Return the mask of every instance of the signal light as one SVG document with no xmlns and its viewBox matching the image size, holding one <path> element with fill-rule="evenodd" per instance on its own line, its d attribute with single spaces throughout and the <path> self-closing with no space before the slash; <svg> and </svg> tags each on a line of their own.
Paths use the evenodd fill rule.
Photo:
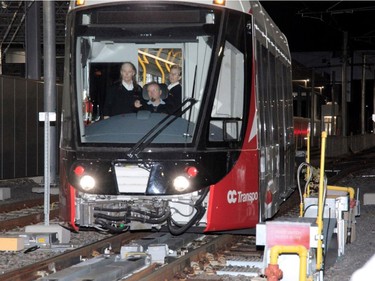
<svg viewBox="0 0 375 281">
<path fill-rule="evenodd" d="M 85 171 L 84 167 L 80 166 L 78 166 L 74 169 L 74 173 L 78 176 L 82 176 L 83 175 Z"/>
<path fill-rule="evenodd" d="M 225 6 L 225 2 L 227 1 L 223 0 L 213 0 L 213 4 L 220 5 L 221 6 Z"/>
<path fill-rule="evenodd" d="M 76 6 L 81 6 L 85 4 L 85 0 L 76 0 Z"/>
<path fill-rule="evenodd" d="M 186 168 L 186 173 L 191 177 L 196 177 L 198 173 L 198 169 L 197 168 L 193 166 L 190 166 Z"/>
</svg>

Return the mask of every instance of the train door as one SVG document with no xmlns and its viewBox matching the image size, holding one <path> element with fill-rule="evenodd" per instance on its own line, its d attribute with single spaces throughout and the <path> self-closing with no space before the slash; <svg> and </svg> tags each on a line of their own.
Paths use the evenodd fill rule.
<svg viewBox="0 0 375 281">
<path fill-rule="evenodd" d="M 291 80 L 292 78 L 291 67 L 281 63 L 282 72 L 282 76 L 285 78 L 280 88 L 282 92 L 283 104 L 282 112 L 283 124 L 284 132 L 283 130 L 284 148 L 284 161 L 283 165 L 285 170 L 285 187 L 284 192 L 285 193 L 281 194 L 283 200 L 287 196 L 294 190 L 295 186 L 294 182 L 295 176 L 295 147 L 294 138 L 293 115 L 293 106 L 292 87 Z"/>
<path fill-rule="evenodd" d="M 285 140 L 285 120 L 284 115 L 285 109 L 284 92 L 282 88 L 283 84 L 283 78 L 281 68 L 281 62 L 276 57 L 272 55 L 271 58 L 273 61 L 272 63 L 274 80 L 273 87 L 272 91 L 274 95 L 274 119 L 275 134 L 274 135 L 276 143 L 278 158 L 277 168 L 278 176 L 278 184 L 280 188 L 280 193 L 284 193 L 286 187 L 285 176 L 285 167 L 283 159 L 285 159 L 285 149 L 286 145 Z"/>
<path fill-rule="evenodd" d="M 291 112 L 290 101 L 291 97 L 290 86 L 287 87 L 290 76 L 286 68 L 284 60 L 277 49 L 271 30 L 267 34 L 257 26 L 256 43 L 257 71 L 257 93 L 259 121 L 258 128 L 259 133 L 258 136 L 260 155 L 260 201 L 265 203 L 260 208 L 260 220 L 272 217 L 278 209 L 279 205 L 287 194 L 289 194 L 291 181 L 288 179 L 293 176 L 293 170 L 289 170 L 292 161 L 290 149 L 290 138 Z"/>
<path fill-rule="evenodd" d="M 259 126 L 259 138 L 260 160 L 260 198 L 263 198 L 264 206 L 261 206 L 261 215 L 263 219 L 271 217 L 274 211 L 272 210 L 273 202 L 273 198 L 277 197 L 278 195 L 277 183 L 274 181 L 279 178 L 274 176 L 276 173 L 277 156 L 274 152 L 273 127 L 273 117 L 271 104 L 270 81 L 270 72 L 269 57 L 267 48 L 258 41 L 257 42 L 258 81 L 258 94 Z"/>
</svg>

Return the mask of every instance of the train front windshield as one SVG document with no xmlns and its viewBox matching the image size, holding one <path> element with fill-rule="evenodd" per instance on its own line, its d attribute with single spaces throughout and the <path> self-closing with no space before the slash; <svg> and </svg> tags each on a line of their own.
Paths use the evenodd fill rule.
<svg viewBox="0 0 375 281">
<path fill-rule="evenodd" d="M 221 13 L 210 9 L 179 5 L 163 6 L 155 4 L 141 5 L 122 4 L 105 7 L 86 9 L 76 12 L 74 30 L 76 40 L 72 46 L 72 52 L 75 59 L 73 69 L 76 85 L 79 131 L 81 143 L 91 144 L 112 143 L 120 145 L 130 145 L 138 142 L 149 133 L 153 134 L 150 145 L 167 144 L 187 144 L 192 143 L 204 95 L 206 84 L 212 62 L 212 51 L 216 43 Z M 128 112 L 105 118 L 103 112 L 110 87 L 121 79 L 120 69 L 123 62 L 131 62 L 136 68 L 136 82 L 142 87 L 153 81 L 166 86 L 170 83 L 168 78 L 172 65 L 181 66 L 182 73 L 180 82 L 182 86 L 182 95 L 175 113 L 156 113 L 141 109 L 133 112 Z M 142 92 L 143 104 L 147 104 L 147 92 Z M 163 96 L 163 102 L 169 104 L 168 94 Z"/>
</svg>

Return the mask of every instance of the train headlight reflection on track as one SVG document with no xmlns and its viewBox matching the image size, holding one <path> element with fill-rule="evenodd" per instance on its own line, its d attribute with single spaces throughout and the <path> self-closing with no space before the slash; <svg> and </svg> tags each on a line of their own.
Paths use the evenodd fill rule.
<svg viewBox="0 0 375 281">
<path fill-rule="evenodd" d="M 96 183 L 94 178 L 93 177 L 88 175 L 85 175 L 81 178 L 80 183 L 81 188 L 85 190 L 86 191 L 92 190 L 95 186 Z"/>
<path fill-rule="evenodd" d="M 190 184 L 189 180 L 185 177 L 183 176 L 179 176 L 175 178 L 173 182 L 173 185 L 176 190 L 177 191 L 181 192 L 187 190 L 185 189 L 189 188 Z"/>
</svg>

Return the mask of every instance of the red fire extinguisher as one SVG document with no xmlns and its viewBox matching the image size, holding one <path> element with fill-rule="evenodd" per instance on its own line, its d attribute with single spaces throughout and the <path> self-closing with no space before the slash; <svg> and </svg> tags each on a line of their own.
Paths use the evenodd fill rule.
<svg viewBox="0 0 375 281">
<path fill-rule="evenodd" d="M 93 104 L 87 96 L 86 95 L 84 102 L 83 101 L 84 117 L 84 123 L 85 125 L 89 125 L 92 121 L 93 108 Z"/>
</svg>

